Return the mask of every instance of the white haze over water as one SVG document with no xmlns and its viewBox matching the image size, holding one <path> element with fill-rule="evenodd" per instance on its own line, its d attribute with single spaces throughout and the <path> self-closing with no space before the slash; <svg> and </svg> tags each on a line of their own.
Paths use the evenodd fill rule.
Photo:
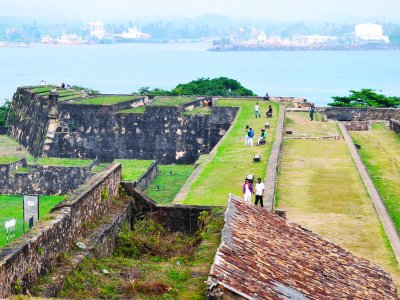
<svg viewBox="0 0 400 300">
<path fill-rule="evenodd" d="M 216 14 L 239 17 L 254 17 L 268 20 L 295 21 L 299 20 L 316 21 L 337 21 L 344 16 L 350 22 L 352 18 L 361 19 L 368 19 L 376 21 L 391 20 L 400 20 L 400 0 L 301 0 L 281 0 L 277 1 L 267 0 L 155 0 L 20 0 L 0 0 L 0 16 L 24 17 L 29 19 L 42 18 L 49 18 L 53 21 L 75 20 L 88 21 L 99 19 L 106 21 L 120 21 L 140 18 L 181 16 L 186 17 L 191 17 L 206 14 Z"/>
</svg>

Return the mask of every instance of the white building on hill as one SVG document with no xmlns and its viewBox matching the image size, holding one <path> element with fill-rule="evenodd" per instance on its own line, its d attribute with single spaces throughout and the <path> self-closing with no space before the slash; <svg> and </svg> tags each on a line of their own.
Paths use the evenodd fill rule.
<svg viewBox="0 0 400 300">
<path fill-rule="evenodd" d="M 370 23 L 364 23 L 366 24 L 361 24 L 355 25 L 355 37 L 363 41 L 379 41 L 388 43 L 389 41 L 389 37 L 384 35 L 383 34 L 383 29 L 382 25 Z"/>
</svg>

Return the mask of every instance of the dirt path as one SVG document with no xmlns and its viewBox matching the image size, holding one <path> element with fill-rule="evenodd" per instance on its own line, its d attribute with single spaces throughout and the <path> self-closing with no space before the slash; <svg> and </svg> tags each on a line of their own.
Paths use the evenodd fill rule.
<svg viewBox="0 0 400 300">
<path fill-rule="evenodd" d="M 397 260 L 400 264 L 400 238 L 394 224 L 387 211 L 382 199 L 379 194 L 367 171 L 365 166 L 362 161 L 346 129 L 342 123 L 339 123 L 339 127 L 342 132 L 344 138 L 349 148 L 354 161 L 355 162 L 361 176 L 372 200 L 379 217 L 382 223 L 396 257 Z"/>
</svg>

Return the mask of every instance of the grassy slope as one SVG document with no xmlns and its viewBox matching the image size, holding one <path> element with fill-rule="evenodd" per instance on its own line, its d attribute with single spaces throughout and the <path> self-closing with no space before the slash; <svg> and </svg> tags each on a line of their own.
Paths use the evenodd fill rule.
<svg viewBox="0 0 400 300">
<path fill-rule="evenodd" d="M 343 140 L 335 141 L 290 140 L 284 142 L 279 172 L 277 196 L 278 200 L 278 206 L 287 210 L 287 216 L 289 220 L 300 224 L 306 227 L 351 251 L 363 257 L 374 261 L 391 273 L 397 285 L 400 285 L 400 273 L 393 253 L 388 245 L 387 238 L 357 170 L 347 146 Z M 290 127 L 294 130 L 298 130 L 336 132 L 337 128 L 336 123 L 309 122 L 304 115 L 297 113 L 288 113 Z"/>
<path fill-rule="evenodd" d="M 73 102 L 75 103 L 73 104 L 93 105 L 110 105 L 135 99 L 135 96 L 129 96 L 113 95 L 111 96 L 97 96 L 80 101 Z"/>
<path fill-rule="evenodd" d="M 360 155 L 375 185 L 378 190 L 397 229 L 400 233 L 400 135 L 386 128 L 381 124 L 376 124 L 371 131 L 351 132 L 350 134 L 354 142 L 361 145 Z"/>
<path fill-rule="evenodd" d="M 0 157 L 5 157 L 9 156 L 21 158 L 22 157 L 27 157 L 28 161 L 29 162 L 33 160 L 33 158 L 29 153 L 29 152 L 25 150 L 23 146 L 22 146 L 15 140 L 5 135 L 0 135 Z M 17 152 L 16 148 L 19 147 L 23 150 Z"/>
<path fill-rule="evenodd" d="M 22 231 L 23 227 L 22 222 L 23 215 L 22 206 L 22 196 L 18 195 L 0 195 L 0 247 L 4 245 L 6 241 L 6 233 L 4 225 L 5 221 L 12 219 L 16 219 L 17 223 L 16 228 L 16 237 L 22 235 Z M 40 196 L 40 218 L 47 216 L 51 208 L 52 208 L 64 199 L 64 196 Z"/>
<path fill-rule="evenodd" d="M 146 171 L 154 161 L 152 160 L 137 160 L 119 159 L 115 161 L 121 163 L 122 167 L 122 179 L 125 181 L 131 181 L 133 182 L 138 180 Z"/>
<path fill-rule="evenodd" d="M 195 168 L 191 165 L 159 165 L 159 173 L 152 183 L 148 187 L 145 192 L 148 196 L 156 201 L 161 204 L 170 204 L 180 189 L 185 183 L 188 178 L 192 173 Z M 158 191 L 157 186 L 161 187 Z M 173 172 L 171 177 L 170 172 L 171 171 Z"/>
<path fill-rule="evenodd" d="M 264 178 L 272 143 L 271 138 L 274 138 L 278 111 L 278 104 L 264 101 L 259 101 L 261 114 L 264 115 L 269 105 L 273 105 L 274 111 L 274 118 L 270 119 L 254 117 L 254 106 L 257 101 L 251 100 L 233 100 L 218 100 L 217 105 L 222 106 L 240 106 L 237 119 L 232 130 L 219 147 L 214 157 L 207 165 L 203 171 L 192 184 L 187 197 L 183 200 L 183 204 L 211 205 L 226 205 L 229 193 L 240 195 L 242 192 L 241 187 L 245 177 L 249 174 L 255 174 L 256 177 Z M 271 129 L 267 131 L 267 145 L 250 147 L 244 145 L 245 126 L 248 125 L 253 128 L 255 132 L 254 145 L 255 145 L 261 129 L 267 121 L 271 124 Z M 253 163 L 253 154 L 261 154 L 261 162 L 257 163 Z"/>
</svg>

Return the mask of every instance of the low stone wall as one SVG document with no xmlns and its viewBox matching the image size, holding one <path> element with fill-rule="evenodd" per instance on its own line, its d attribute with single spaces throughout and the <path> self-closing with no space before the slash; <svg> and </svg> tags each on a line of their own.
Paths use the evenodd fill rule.
<svg viewBox="0 0 400 300">
<path fill-rule="evenodd" d="M 29 173 L 18 173 L 17 169 L 21 167 L 26 167 L 26 160 L 24 157 L 23 159 L 15 163 L 7 165 L 0 165 L 0 194 L 40 194 L 44 195 L 65 194 L 69 193 L 88 180 L 92 175 L 90 171 L 90 167 L 69 167 L 53 166 L 31 165 L 29 167 Z"/>
<path fill-rule="evenodd" d="M 123 187 L 128 186 L 132 189 L 133 188 L 135 188 L 141 191 L 144 191 L 147 187 L 154 179 L 157 176 L 158 172 L 158 163 L 159 162 L 155 161 L 140 178 L 138 181 L 132 182 L 123 181 Z"/>
<path fill-rule="evenodd" d="M 41 274 L 51 268 L 62 255 L 66 251 L 70 250 L 76 238 L 80 236 L 84 231 L 84 225 L 94 220 L 98 219 L 99 215 L 106 213 L 114 197 L 118 196 L 118 191 L 121 178 L 121 164 L 114 164 L 103 171 L 93 176 L 89 182 L 81 187 L 64 201 L 54 208 L 50 214 L 50 220 L 44 221 L 36 224 L 30 233 L 20 238 L 0 251 L 0 297 L 7 297 L 16 292 L 23 290 Z"/>
<path fill-rule="evenodd" d="M 148 97 L 143 97 L 137 98 L 137 96 L 135 99 L 124 102 L 119 103 L 112 105 L 114 111 L 122 110 L 126 109 L 133 108 L 144 105 L 149 102 Z M 136 96 L 133 96 L 131 97 L 135 97 Z"/>
<path fill-rule="evenodd" d="M 156 202 L 145 195 L 140 191 L 122 182 L 123 186 L 128 195 L 133 196 L 135 199 L 133 210 L 133 223 L 138 218 L 145 214 L 150 213 L 164 226 L 172 231 L 178 231 L 193 234 L 199 229 L 198 219 L 201 212 L 206 211 L 210 211 L 217 207 L 213 206 L 202 206 L 180 205 L 166 205 L 168 206 L 158 205 Z"/>
<path fill-rule="evenodd" d="M 381 120 L 390 121 L 390 119 L 395 119 L 400 120 L 400 108 L 365 108 L 343 107 L 327 107 L 323 109 L 323 113 L 330 119 L 334 119 L 340 121 L 358 121 Z"/>
<path fill-rule="evenodd" d="M 390 129 L 400 134 L 400 121 L 398 120 L 391 119 L 390 122 Z"/>
<path fill-rule="evenodd" d="M 276 128 L 275 136 L 275 140 L 272 146 L 266 173 L 267 175 L 265 179 L 264 201 L 264 205 L 268 210 L 273 211 L 275 204 L 276 187 L 278 175 L 278 171 L 280 155 L 281 151 L 283 136 L 284 125 L 285 115 L 285 108 L 283 104 L 280 104 L 280 108 Z"/>
<path fill-rule="evenodd" d="M 369 122 L 367 121 L 350 121 L 352 122 L 347 122 L 344 124 L 347 130 L 350 131 L 368 131 L 369 129 Z"/>
</svg>

